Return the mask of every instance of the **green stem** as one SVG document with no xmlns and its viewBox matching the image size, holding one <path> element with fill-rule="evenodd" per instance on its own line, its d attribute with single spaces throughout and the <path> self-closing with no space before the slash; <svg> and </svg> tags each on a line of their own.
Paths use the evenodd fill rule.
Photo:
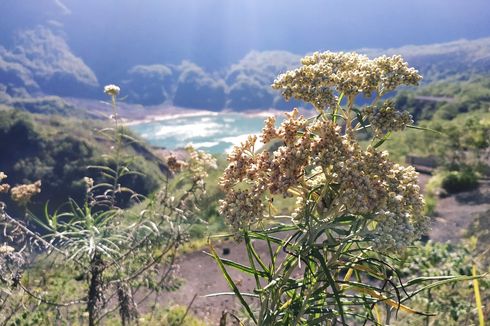
<svg viewBox="0 0 490 326">
<path fill-rule="evenodd" d="M 428 313 L 430 310 L 430 304 L 432 299 L 431 294 L 430 288 L 427 292 L 427 301 L 426 312 Z M 425 325 L 428 326 L 430 325 L 430 318 L 429 313 L 426 317 L 425 321 Z"/>
<path fill-rule="evenodd" d="M 372 101 L 371 106 L 373 106 L 380 100 L 381 96 L 382 95 L 378 92 L 377 91 L 375 99 Z"/>
<path fill-rule="evenodd" d="M 247 232 L 244 232 L 244 235 L 246 246 L 248 258 L 252 269 L 255 271 L 256 271 L 256 269 L 253 257 L 250 246 L 252 245 L 250 239 Z M 254 273 L 254 277 L 256 282 L 256 285 L 257 289 L 260 289 L 260 283 L 259 278 L 257 273 Z"/>
<path fill-rule="evenodd" d="M 263 317 L 264 313 L 262 310 L 267 310 L 264 312 L 270 311 L 274 313 L 279 312 L 279 307 L 281 296 L 283 293 L 281 289 L 282 284 L 286 282 L 294 271 L 294 266 L 296 265 L 297 257 L 291 256 L 291 259 L 287 259 L 283 262 L 281 264 L 272 278 L 274 280 L 280 280 L 277 282 L 281 284 L 274 285 L 274 288 L 270 290 L 271 292 L 269 296 L 270 298 L 269 304 L 266 307 L 262 306 L 260 313 Z M 263 323 L 260 319 L 259 324 Z M 283 272 L 284 269 L 284 273 L 281 275 L 279 274 Z"/>
<path fill-rule="evenodd" d="M 119 130 L 117 110 L 116 101 L 116 96 L 112 94 L 112 101 L 113 115 L 115 126 L 114 134 L 115 148 L 115 154 L 114 158 L 116 165 L 115 171 L 116 173 L 113 183 L 113 187 L 111 195 L 111 209 L 114 209 L 116 205 L 116 194 L 118 191 L 119 185 L 119 179 L 121 167 L 120 153 L 122 146 L 122 139 L 121 134 Z"/>
<path fill-rule="evenodd" d="M 297 326 L 300 321 L 305 311 L 309 298 L 314 291 L 316 291 L 320 283 L 317 283 L 309 289 L 306 293 L 300 309 L 293 323 L 293 326 Z"/>
<path fill-rule="evenodd" d="M 346 118 L 346 134 L 350 133 L 350 132 L 352 129 L 352 119 L 351 115 L 353 106 L 354 104 L 355 96 L 351 95 L 349 95 L 348 98 Z"/>
</svg>

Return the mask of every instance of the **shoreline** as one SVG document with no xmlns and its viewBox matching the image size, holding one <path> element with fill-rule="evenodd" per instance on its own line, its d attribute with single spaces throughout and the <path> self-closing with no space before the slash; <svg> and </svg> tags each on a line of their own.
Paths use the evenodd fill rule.
<svg viewBox="0 0 490 326">
<path fill-rule="evenodd" d="M 129 126 L 142 124 L 154 122 L 163 121 L 181 118 L 203 116 L 208 116 L 210 115 L 215 116 L 219 114 L 219 112 L 207 111 L 198 111 L 194 112 L 180 113 L 171 112 L 165 113 L 167 112 L 162 112 L 158 114 L 150 114 L 142 118 L 123 118 L 123 126 Z"/>
<path fill-rule="evenodd" d="M 118 114 L 121 119 L 124 126 L 129 126 L 181 118 L 200 116 L 216 116 L 220 114 L 230 114 L 241 115 L 247 117 L 260 117 L 265 118 L 271 116 L 279 117 L 284 115 L 285 112 L 293 111 L 294 105 L 287 109 L 279 109 L 275 108 L 259 109 L 233 110 L 229 108 L 218 111 L 180 107 L 167 104 L 144 106 L 140 104 L 135 104 L 123 102 L 118 102 Z M 76 98 L 68 97 L 63 99 L 66 103 L 78 108 L 82 108 L 93 115 L 106 120 L 112 113 L 111 103 L 101 100 Z M 315 110 L 302 107 L 299 107 L 300 114 L 308 117 L 316 114 Z"/>
<path fill-rule="evenodd" d="M 238 111 L 227 109 L 221 111 L 199 110 L 175 107 L 168 107 L 168 108 L 156 110 L 157 112 L 147 114 L 140 118 L 128 117 L 123 117 L 123 125 L 130 126 L 155 122 L 164 121 L 182 118 L 205 116 L 217 116 L 221 114 L 225 114 L 242 115 L 248 117 L 259 117 L 266 118 L 272 116 L 277 117 L 283 115 L 286 111 L 272 108 L 263 110 L 255 109 L 240 111 Z M 300 112 L 303 114 L 310 114 L 314 111 L 309 109 L 300 108 Z"/>
</svg>

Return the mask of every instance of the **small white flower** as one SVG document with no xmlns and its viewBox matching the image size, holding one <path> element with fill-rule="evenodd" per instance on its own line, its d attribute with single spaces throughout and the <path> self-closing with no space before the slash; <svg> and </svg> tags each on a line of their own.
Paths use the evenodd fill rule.
<svg viewBox="0 0 490 326">
<path fill-rule="evenodd" d="M 116 96 L 118 95 L 120 91 L 120 87 L 117 86 L 113 84 L 109 84 L 111 85 L 106 85 L 104 88 L 104 93 L 110 96 Z"/>
</svg>

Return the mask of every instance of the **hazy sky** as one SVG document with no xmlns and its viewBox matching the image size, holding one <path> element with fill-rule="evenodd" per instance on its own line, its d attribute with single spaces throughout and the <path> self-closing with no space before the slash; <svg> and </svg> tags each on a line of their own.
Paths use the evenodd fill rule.
<svg viewBox="0 0 490 326">
<path fill-rule="evenodd" d="M 3 34 L 15 27 L 52 18 L 62 23 L 62 28 L 72 49 L 97 71 L 108 65 L 116 67 L 115 58 L 119 60 L 119 70 L 138 63 L 176 63 L 183 59 L 188 59 L 206 67 L 215 69 L 235 62 L 251 50 L 286 50 L 300 54 L 317 50 L 344 50 L 368 47 L 388 48 L 411 44 L 424 44 L 449 41 L 464 38 L 472 39 L 490 36 L 490 0 L 267 0 L 56 0 L 0 0 L 0 8 L 3 16 L 0 25 Z"/>
</svg>

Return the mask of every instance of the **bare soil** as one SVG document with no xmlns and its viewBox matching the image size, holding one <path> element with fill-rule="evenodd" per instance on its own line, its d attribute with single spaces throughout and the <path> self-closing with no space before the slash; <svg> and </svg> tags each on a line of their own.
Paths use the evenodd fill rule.
<svg viewBox="0 0 490 326">
<path fill-rule="evenodd" d="M 176 304 L 181 305 L 189 305 L 195 295 L 197 296 L 192 305 L 191 310 L 193 314 L 201 318 L 210 325 L 218 325 L 223 312 L 227 311 L 236 315 L 240 315 L 239 302 L 233 295 L 222 295 L 210 297 L 205 296 L 216 293 L 231 292 L 230 288 L 227 283 L 213 258 L 202 251 L 198 251 L 184 255 L 178 259 L 179 273 L 185 282 L 177 291 L 168 293 L 161 302 L 162 306 L 172 305 Z M 248 259 L 243 244 L 230 240 L 215 247 L 215 249 L 220 256 L 249 266 Z M 256 281 L 252 278 L 233 269 L 226 269 L 241 291 L 246 292 L 252 292 Z M 258 252 L 264 253 L 268 249 L 261 243 L 257 243 L 256 248 Z M 224 255 L 225 247 L 229 253 Z M 229 316 L 228 321 L 232 321 Z M 232 325 L 230 322 L 226 325 Z"/>
<path fill-rule="evenodd" d="M 457 242 L 464 236 L 467 229 L 478 215 L 490 210 L 490 181 L 481 181 L 479 187 L 475 190 L 454 195 L 444 198 L 439 198 L 437 204 L 436 211 L 436 215 L 433 221 L 432 229 L 429 237 L 435 241 L 442 242 L 448 241 L 453 243 Z"/>
</svg>

